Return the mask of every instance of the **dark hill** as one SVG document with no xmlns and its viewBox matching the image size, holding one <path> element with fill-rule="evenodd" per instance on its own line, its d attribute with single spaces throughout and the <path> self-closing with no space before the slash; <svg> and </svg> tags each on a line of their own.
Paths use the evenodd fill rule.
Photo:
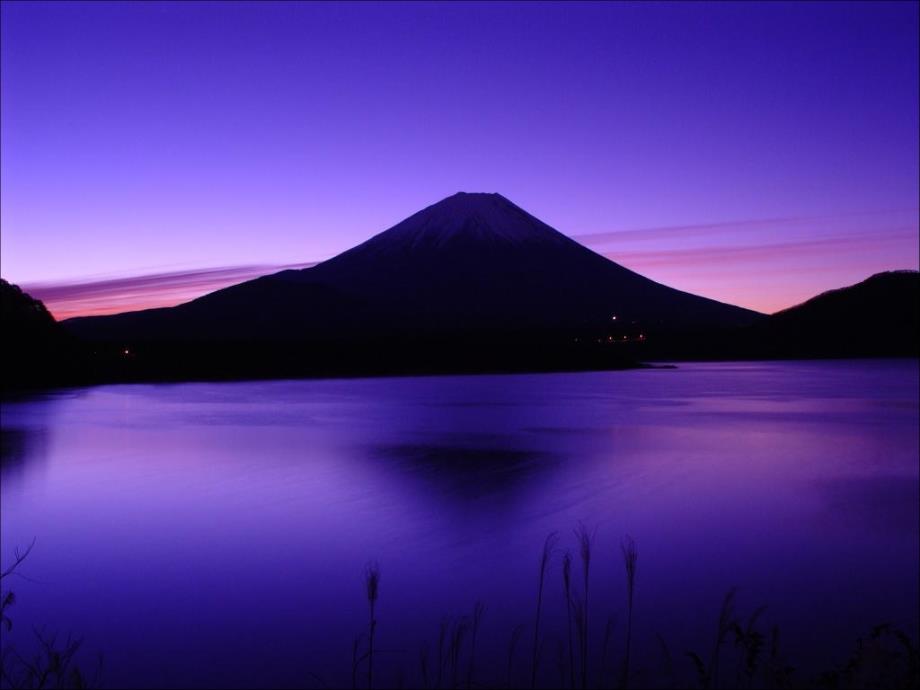
<svg viewBox="0 0 920 690">
<path fill-rule="evenodd" d="M 10 390 L 57 385 L 75 381 L 81 368 L 79 348 L 71 336 L 66 333 L 47 310 L 42 302 L 33 298 L 15 285 L 0 278 L 0 347 L 2 351 L 3 372 L 0 388 Z"/>
<path fill-rule="evenodd" d="M 765 347 L 775 356 L 824 357 L 874 356 L 918 356 L 920 352 L 920 273 L 913 271 L 893 271 L 877 274 L 857 284 L 823 293 L 801 304 L 774 314 L 755 328 Z"/>
</svg>

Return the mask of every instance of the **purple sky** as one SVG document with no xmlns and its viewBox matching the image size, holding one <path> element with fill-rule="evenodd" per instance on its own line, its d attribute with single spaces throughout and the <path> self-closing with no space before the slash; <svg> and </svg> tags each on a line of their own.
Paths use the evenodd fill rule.
<svg viewBox="0 0 920 690">
<path fill-rule="evenodd" d="M 859 281 L 875 271 L 918 267 L 918 3 L 509 4 L 133 3 L 13 3 L 2 4 L 2 219 L 1 275 L 45 297 L 58 317 L 170 303 L 282 266 L 326 259 L 455 191 L 496 191 L 596 251 L 665 284 L 764 311 L 775 311 L 823 290 Z"/>
</svg>

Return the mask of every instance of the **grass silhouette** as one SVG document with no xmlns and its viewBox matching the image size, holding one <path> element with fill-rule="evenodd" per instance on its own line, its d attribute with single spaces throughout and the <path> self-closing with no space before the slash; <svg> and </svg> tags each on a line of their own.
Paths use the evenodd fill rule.
<svg viewBox="0 0 920 690">
<path fill-rule="evenodd" d="M 631 647 L 633 610 L 635 579 L 638 554 L 637 548 L 633 539 L 627 535 L 621 544 L 621 551 L 627 578 L 627 619 L 626 642 L 623 671 L 621 684 L 624 689 L 628 688 L 629 680 L 629 668 Z"/>
<path fill-rule="evenodd" d="M 807 688 L 824 689 L 867 688 L 920 690 L 920 655 L 914 637 L 888 623 L 879 624 L 863 637 L 842 664 L 812 677 L 802 677 L 787 661 L 780 647 L 779 629 L 774 625 L 767 633 L 760 625 L 767 607 L 760 606 L 744 619 L 736 612 L 736 588 L 728 589 L 719 610 L 708 659 L 692 650 L 685 650 L 686 669 L 682 674 L 662 634 L 655 634 L 661 660 L 660 666 L 632 671 L 633 635 L 633 607 L 636 595 L 638 548 L 628 535 L 619 544 L 626 573 L 626 626 L 618 688 L 641 687 L 698 688 L 702 690 L 721 688 Z M 449 688 L 522 687 L 515 682 L 514 665 L 519 643 L 529 625 L 515 625 L 510 634 L 504 682 L 476 676 L 481 671 L 477 663 L 485 605 L 476 601 L 471 614 L 456 618 L 442 617 L 438 631 L 437 669 L 431 669 L 430 645 L 424 643 L 419 652 L 420 683 L 407 682 L 402 665 L 396 671 L 377 668 L 377 606 L 380 595 L 380 566 L 371 562 L 364 569 L 364 586 L 368 609 L 367 628 L 354 638 L 352 646 L 352 686 L 357 687 L 359 670 L 366 661 L 366 686 L 392 687 L 394 675 L 399 687 Z M 557 540 L 556 532 L 546 537 L 539 561 L 536 607 L 528 679 L 531 689 L 541 681 L 548 687 L 567 684 L 607 688 L 614 687 L 616 672 L 608 683 L 608 658 L 616 619 L 608 617 L 594 677 L 588 675 L 587 596 L 578 597 L 572 579 L 572 553 L 566 550 L 562 557 L 562 573 L 565 614 L 563 635 L 542 637 L 546 581 Z M 94 679 L 87 679 L 75 661 L 82 641 L 69 637 L 60 642 L 57 636 L 35 631 L 36 649 L 26 654 L 6 643 L 0 654 L 0 688 L 82 688 L 98 685 L 101 662 Z M 550 685 L 539 671 L 542 650 L 547 643 L 556 644 L 559 678 Z M 581 524 L 575 533 L 581 552 L 584 586 L 588 587 L 593 536 Z M 8 632 L 14 625 L 9 611 L 17 599 L 11 591 L 1 591 L 0 596 L 0 626 Z M 15 550 L 13 564 L 0 573 L 4 585 L 30 553 L 34 544 L 24 551 Z M 578 636 L 578 658 L 574 653 L 573 627 Z M 320 678 L 312 676 L 320 686 L 326 687 Z"/>
<path fill-rule="evenodd" d="M 561 572 L 565 611 L 563 635 L 543 638 L 543 620 L 547 574 L 558 541 L 557 532 L 547 535 L 539 558 L 535 613 L 527 684 L 530 688 L 559 686 L 613 688 L 647 687 L 696 688 L 707 690 L 719 688 L 811 688 L 836 689 L 865 687 L 920 690 L 920 655 L 912 637 L 888 624 L 877 625 L 869 636 L 858 641 L 856 649 L 843 665 L 812 677 L 799 677 L 780 651 L 778 627 L 773 626 L 767 634 L 759 626 L 767 607 L 760 606 L 743 620 L 735 610 L 736 588 L 729 589 L 724 597 L 717 617 L 715 634 L 707 662 L 697 652 L 688 649 L 682 658 L 689 660 L 682 675 L 662 634 L 654 633 L 661 660 L 659 667 L 632 670 L 631 662 L 634 650 L 633 611 L 636 598 L 638 547 L 628 534 L 621 540 L 620 549 L 626 575 L 626 626 L 619 675 L 607 676 L 616 618 L 607 617 L 596 673 L 589 676 L 588 587 L 595 534 L 579 523 L 574 532 L 582 565 L 583 596 L 579 597 L 572 576 L 572 551 L 563 552 Z M 514 665 L 520 641 L 529 624 L 515 625 L 509 637 L 504 682 L 477 677 L 477 645 L 485 606 L 477 601 L 471 614 L 455 619 L 443 617 L 439 626 L 437 670 L 432 674 L 428 644 L 422 646 L 419 657 L 421 688 L 443 688 L 522 687 L 515 682 Z M 368 653 L 358 657 L 361 636 L 356 638 L 353 656 L 359 662 L 368 658 L 368 686 L 373 685 L 373 637 L 376 627 L 374 609 L 379 581 L 379 567 L 365 570 L 371 613 L 368 635 Z M 556 645 L 559 677 L 551 684 L 546 673 L 540 674 L 541 655 L 547 643 Z M 576 635 L 579 654 L 574 654 Z M 733 678 L 730 664 L 735 661 Z"/>
<path fill-rule="evenodd" d="M 536 680 L 540 654 L 540 640 L 539 635 L 543 601 L 543 595 L 546 572 L 556 543 L 558 540 L 557 534 L 553 532 L 546 537 L 541 555 L 539 571 L 539 580 L 534 628 L 531 675 L 531 688 L 536 688 Z"/>
</svg>

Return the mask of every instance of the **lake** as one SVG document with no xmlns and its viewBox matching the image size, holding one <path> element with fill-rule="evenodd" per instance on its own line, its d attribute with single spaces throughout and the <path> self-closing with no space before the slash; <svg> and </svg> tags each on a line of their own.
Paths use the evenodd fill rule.
<svg viewBox="0 0 920 690">
<path fill-rule="evenodd" d="M 626 590 L 620 543 L 629 534 L 638 546 L 632 662 L 638 685 L 663 659 L 658 632 L 683 674 L 692 673 L 685 651 L 709 658 L 723 596 L 737 586 L 735 608 L 743 618 L 763 604 L 762 627 L 779 626 L 782 652 L 803 672 L 840 664 L 872 625 L 889 621 L 916 637 L 918 622 L 918 361 L 684 363 L 673 369 L 586 373 L 98 386 L 3 402 L 2 558 L 8 565 L 15 546 L 36 545 L 16 576 L 3 581 L 17 593 L 5 641 L 29 648 L 33 627 L 84 638 L 80 664 L 92 670 L 96 652 L 104 654 L 103 681 L 109 687 L 350 686 L 353 639 L 368 629 L 364 566 L 374 560 L 381 568 L 374 671 L 379 686 L 420 683 L 420 648 L 428 644 L 430 666 L 436 666 L 439 626 L 483 606 L 473 684 L 505 683 L 512 630 L 533 623 L 542 545 L 553 530 L 560 538 L 547 570 L 539 683 L 556 685 L 567 623 L 560 566 L 564 549 L 572 549 L 574 580 L 581 585 L 581 569 L 574 531 L 580 522 L 595 534 L 590 574 L 589 631 L 591 685 L 610 684 L 624 649 Z M 533 628 L 524 628 L 511 659 L 512 683 L 529 683 Z M 724 647 L 723 673 L 734 673 L 735 653 Z"/>
</svg>

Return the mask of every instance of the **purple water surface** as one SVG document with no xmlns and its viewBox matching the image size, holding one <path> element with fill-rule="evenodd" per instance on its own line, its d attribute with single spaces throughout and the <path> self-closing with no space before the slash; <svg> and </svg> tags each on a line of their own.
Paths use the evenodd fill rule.
<svg viewBox="0 0 920 690">
<path fill-rule="evenodd" d="M 660 659 L 656 631 L 666 639 L 676 659 L 690 648 L 708 655 L 723 594 L 735 585 L 742 614 L 766 603 L 765 623 L 778 625 L 789 661 L 803 669 L 843 662 L 856 638 L 886 620 L 916 635 L 918 590 L 918 362 L 896 361 L 681 364 L 678 369 L 566 374 L 106 386 L 61 392 L 2 404 L 2 557 L 7 564 L 16 545 L 37 544 L 11 585 L 17 594 L 8 641 L 28 646 L 33 626 L 81 636 L 87 667 L 98 650 L 104 653 L 103 681 L 110 687 L 305 686 L 350 684 L 352 641 L 368 624 L 362 576 L 368 560 L 381 563 L 376 670 L 380 685 L 418 682 L 419 647 L 427 641 L 434 656 L 439 624 L 444 616 L 469 615 L 477 599 L 485 604 L 475 668 L 485 682 L 504 682 L 510 631 L 533 620 L 539 553 L 546 534 L 558 530 L 560 539 L 548 576 L 542 684 L 555 680 L 565 610 L 559 565 L 565 547 L 578 559 L 573 530 L 580 521 L 597 532 L 591 570 L 590 647 L 598 660 L 608 614 L 617 617 L 608 652 L 609 675 L 623 650 L 626 587 L 618 543 L 628 533 L 639 546 L 634 632 L 635 666 L 640 675 Z M 525 631 L 511 672 L 518 683 L 528 676 L 531 643 Z"/>
</svg>

